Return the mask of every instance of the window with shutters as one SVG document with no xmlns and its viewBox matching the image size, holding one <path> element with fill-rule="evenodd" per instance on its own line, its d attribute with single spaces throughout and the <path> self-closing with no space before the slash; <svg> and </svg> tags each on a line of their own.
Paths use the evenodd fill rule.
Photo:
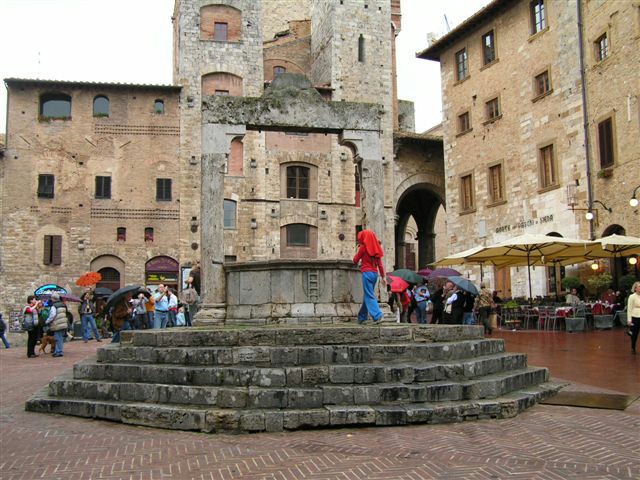
<svg viewBox="0 0 640 480">
<path fill-rule="evenodd" d="M 505 201 L 504 192 L 503 173 L 502 164 L 497 164 L 489 167 L 488 176 L 489 198 L 490 204 L 493 204 Z"/>
<path fill-rule="evenodd" d="M 111 199 L 111 176 L 96 176 L 95 181 L 95 199 Z"/>
<path fill-rule="evenodd" d="M 43 261 L 44 265 L 61 265 L 62 241 L 62 236 L 58 235 L 44 235 L 44 256 Z"/>
<path fill-rule="evenodd" d="M 172 179 L 157 178 L 157 184 L 156 201 L 172 201 Z"/>
<path fill-rule="evenodd" d="M 540 179 L 539 181 L 541 190 L 553 187 L 558 184 L 557 173 L 557 167 L 555 162 L 554 145 L 548 145 L 539 149 L 539 165 Z"/>
<path fill-rule="evenodd" d="M 55 179 L 54 175 L 50 174 L 40 174 L 38 177 L 38 185 L 37 198 L 54 198 L 54 187 Z"/>
<path fill-rule="evenodd" d="M 472 211 L 475 207 L 474 191 L 473 180 L 473 174 L 468 174 L 460 177 L 460 201 L 461 213 Z"/>
<path fill-rule="evenodd" d="M 613 124 L 613 119 L 610 117 L 598 123 L 598 142 L 599 152 L 600 168 L 606 168 L 612 166 L 614 163 L 614 147 Z"/>
</svg>

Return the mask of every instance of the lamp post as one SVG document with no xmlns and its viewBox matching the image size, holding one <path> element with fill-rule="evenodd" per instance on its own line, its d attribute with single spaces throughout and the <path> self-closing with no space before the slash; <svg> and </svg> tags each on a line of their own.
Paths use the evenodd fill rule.
<svg viewBox="0 0 640 480">
<path fill-rule="evenodd" d="M 639 200 L 636 195 L 638 194 L 638 190 L 640 190 L 640 185 L 638 185 L 633 191 L 631 199 L 629 201 L 630 206 L 634 208 L 636 208 L 639 204 Z"/>
<path fill-rule="evenodd" d="M 598 200 L 592 200 L 588 205 L 587 211 L 585 215 L 586 220 L 590 221 L 590 233 L 591 237 L 590 240 L 594 240 L 593 225 L 593 221 L 595 217 L 594 212 L 594 205 L 597 204 L 601 205 L 603 209 L 612 214 L 612 208 L 608 207 L 602 202 Z"/>
</svg>

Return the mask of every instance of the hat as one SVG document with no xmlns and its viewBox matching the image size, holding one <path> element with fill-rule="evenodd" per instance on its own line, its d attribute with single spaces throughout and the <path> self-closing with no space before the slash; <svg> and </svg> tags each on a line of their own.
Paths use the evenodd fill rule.
<svg viewBox="0 0 640 480">
<path fill-rule="evenodd" d="M 60 301 L 60 297 L 59 293 L 55 292 L 53 293 L 52 293 L 50 297 L 51 301 L 55 302 Z"/>
</svg>

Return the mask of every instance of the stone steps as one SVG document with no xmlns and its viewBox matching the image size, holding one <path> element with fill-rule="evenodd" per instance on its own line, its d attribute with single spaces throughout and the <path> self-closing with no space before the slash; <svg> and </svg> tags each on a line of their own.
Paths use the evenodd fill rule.
<svg viewBox="0 0 640 480">
<path fill-rule="evenodd" d="M 31 398 L 25 407 L 31 411 L 76 415 L 142 425 L 191 430 L 245 432 L 348 425 L 395 425 L 460 421 L 475 418 L 502 418 L 513 415 L 554 393 L 560 387 L 548 384 L 548 369 L 527 366 L 526 355 L 505 353 L 504 340 L 483 338 L 482 328 L 473 326 L 418 326 L 394 324 L 390 326 L 272 327 L 221 327 L 122 332 L 122 344 L 99 347 L 96 358 L 76 364 L 72 370 L 52 380 L 47 388 Z"/>
<path fill-rule="evenodd" d="M 255 386 L 243 387 L 198 385 L 152 382 L 119 382 L 58 377 L 50 383 L 50 393 L 56 397 L 79 397 L 88 399 L 119 400 L 127 401 L 216 406 L 220 408 L 282 409 L 319 408 L 328 405 L 365 405 L 470 400 L 498 397 L 549 380 L 546 368 L 529 368 L 487 375 L 477 379 L 461 381 L 441 381 L 409 384 L 392 382 L 369 384 L 316 384 L 312 386 L 265 387 Z"/>
<path fill-rule="evenodd" d="M 47 386 L 32 397 L 26 404 L 26 409 L 33 412 L 61 414 L 115 421 L 127 424 L 214 433 L 220 432 L 231 433 L 274 431 L 343 426 L 375 426 L 452 423 L 470 420 L 510 418 L 539 401 L 555 394 L 561 386 L 547 382 L 532 386 L 492 399 L 469 401 L 431 402 L 419 402 L 407 404 L 355 405 L 351 406 L 329 405 L 319 408 L 297 409 L 224 409 L 200 406 L 164 404 L 77 398 L 61 398 L 49 396 Z"/>
<path fill-rule="evenodd" d="M 371 363 L 339 364 L 325 365 L 321 364 L 286 367 L 278 366 L 267 368 L 243 365 L 231 366 L 197 366 L 173 364 L 128 363 L 108 364 L 87 360 L 74 366 L 74 378 L 127 382 L 143 382 L 180 384 L 185 385 L 286 387 L 284 386 L 311 386 L 324 383 L 332 384 L 398 382 L 404 383 L 423 382 L 442 380 L 463 380 L 499 372 L 526 368 L 526 355 L 500 353 L 476 358 L 467 358 L 462 360 L 433 362 L 428 361 Z"/>
<path fill-rule="evenodd" d="M 504 341 L 496 339 L 473 339 L 454 342 L 428 343 L 393 343 L 308 346 L 249 346 L 159 347 L 153 346 L 109 345 L 98 350 L 97 358 L 100 363 L 125 363 L 129 362 L 159 364 L 205 365 L 247 365 L 259 367 L 270 366 L 291 366 L 325 364 L 358 364 L 372 362 L 457 360 L 482 355 L 490 355 L 504 352 Z"/>
</svg>

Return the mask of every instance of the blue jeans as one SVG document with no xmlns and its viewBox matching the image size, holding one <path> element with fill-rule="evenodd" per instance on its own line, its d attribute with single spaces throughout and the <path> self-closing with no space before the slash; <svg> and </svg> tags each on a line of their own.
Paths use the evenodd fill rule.
<svg viewBox="0 0 640 480">
<path fill-rule="evenodd" d="M 168 316 L 168 312 L 166 311 L 161 311 L 155 310 L 153 324 L 154 322 L 154 329 L 161 329 L 166 328 L 167 324 Z"/>
<path fill-rule="evenodd" d="M 382 320 L 383 314 L 379 307 L 377 299 L 375 296 L 374 289 L 379 275 L 375 272 L 362 272 L 363 296 L 363 303 L 358 314 L 358 322 L 363 324 L 367 319 L 368 315 L 371 315 L 375 322 Z"/>
<path fill-rule="evenodd" d="M 418 324 L 425 324 L 427 323 L 427 319 L 426 312 L 427 301 L 419 301 L 421 302 L 417 302 L 417 307 L 416 311 L 417 321 Z"/>
<path fill-rule="evenodd" d="M 10 348 L 10 345 L 5 336 L 5 333 L 1 333 L 3 334 L 0 334 L 0 338 L 2 341 L 5 347 L 6 348 Z M 1 319 L 0 321 L 2 321 Z"/>
<path fill-rule="evenodd" d="M 56 355 L 62 355 L 63 353 L 63 347 L 64 341 L 66 334 L 66 330 L 58 330 L 53 332 L 55 341 L 55 345 L 53 354 Z"/>
<path fill-rule="evenodd" d="M 111 343 L 119 343 L 120 341 L 120 332 L 126 330 L 132 330 L 132 328 L 131 324 L 129 320 L 125 320 L 121 329 L 121 330 L 114 332 Z"/>
<path fill-rule="evenodd" d="M 99 334 L 93 314 L 84 314 L 81 316 L 83 339 L 86 342 L 90 337 L 91 332 L 93 332 L 94 339 L 98 340 L 101 338 Z"/>
<path fill-rule="evenodd" d="M 463 317 L 463 325 L 474 325 L 475 323 L 474 315 L 473 312 L 464 312 Z"/>
</svg>

